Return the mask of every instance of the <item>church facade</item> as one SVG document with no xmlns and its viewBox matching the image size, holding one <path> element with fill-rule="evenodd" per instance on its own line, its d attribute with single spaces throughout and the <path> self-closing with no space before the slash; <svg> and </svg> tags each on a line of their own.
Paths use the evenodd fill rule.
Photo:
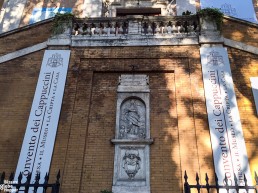
<svg viewBox="0 0 258 193">
<path fill-rule="evenodd" d="M 20 171 L 25 177 L 31 172 L 50 172 L 50 177 L 53 181 L 57 170 L 61 171 L 61 183 L 60 192 L 97 193 L 107 189 L 115 193 L 150 193 L 183 192 L 185 170 L 188 175 L 188 183 L 195 184 L 196 171 L 204 185 L 206 172 L 212 183 L 215 179 L 215 171 L 219 178 L 219 183 L 223 183 L 224 176 L 233 183 L 235 173 L 239 183 L 243 184 L 245 174 L 250 185 L 254 184 L 254 172 L 258 170 L 258 130 L 257 106 L 258 48 L 257 35 L 258 25 L 228 16 L 224 16 L 222 25 L 219 30 L 215 23 L 204 20 L 195 15 L 177 16 L 171 13 L 179 11 L 172 2 L 127 1 L 123 2 L 101 2 L 94 16 L 94 6 L 89 9 L 93 17 L 81 18 L 73 18 L 72 23 L 61 34 L 53 35 L 51 31 L 54 19 L 44 20 L 27 25 L 19 24 L 19 28 L 0 34 L 0 88 L 1 92 L 0 109 L 0 170 L 9 174 L 16 170 L 16 178 Z M 171 5 L 170 13 L 166 8 Z"/>
</svg>

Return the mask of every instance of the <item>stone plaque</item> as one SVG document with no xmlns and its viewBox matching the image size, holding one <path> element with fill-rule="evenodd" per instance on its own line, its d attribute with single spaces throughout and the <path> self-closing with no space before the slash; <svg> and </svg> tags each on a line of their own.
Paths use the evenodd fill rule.
<svg viewBox="0 0 258 193">
<path fill-rule="evenodd" d="M 119 81 L 118 92 L 149 92 L 149 79 L 147 75 L 142 75 L 134 74 L 132 75 L 122 75 L 119 77 Z"/>
<path fill-rule="evenodd" d="M 149 84 L 149 81 L 148 76 L 144 75 L 121 75 L 119 79 L 119 84 L 123 86 L 145 86 Z"/>
</svg>

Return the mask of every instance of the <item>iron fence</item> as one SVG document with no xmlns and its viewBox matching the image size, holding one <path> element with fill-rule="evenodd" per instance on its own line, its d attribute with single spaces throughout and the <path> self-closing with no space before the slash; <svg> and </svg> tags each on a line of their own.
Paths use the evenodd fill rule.
<svg viewBox="0 0 258 193">
<path fill-rule="evenodd" d="M 1 175 L 0 182 L 0 192 L 21 192 L 28 193 L 29 191 L 35 193 L 46 193 L 47 189 L 49 193 L 50 190 L 51 192 L 52 193 L 59 193 L 60 183 L 60 169 L 56 176 L 56 182 L 51 184 L 47 181 L 49 181 L 49 173 L 46 173 L 43 183 L 40 183 L 41 176 L 40 178 L 40 173 L 38 173 L 35 177 L 35 182 L 31 184 L 31 178 L 32 176 L 30 172 L 27 177 L 25 182 L 22 182 L 23 178 L 23 176 L 21 172 L 19 175 L 17 181 L 14 181 L 14 173 L 11 173 L 11 174 L 7 180 L 4 171 Z"/>
<path fill-rule="evenodd" d="M 196 174 L 196 185 L 189 185 L 188 181 L 188 177 L 186 172 L 185 170 L 184 180 L 185 178 L 184 187 L 184 193 L 191 193 L 191 189 L 195 189 L 200 193 L 202 188 L 203 190 L 204 188 L 204 192 L 210 193 L 213 190 L 218 193 L 221 191 L 219 190 L 225 190 L 229 193 L 230 190 L 234 190 L 238 193 L 239 193 L 240 190 L 245 190 L 247 193 L 251 191 L 249 190 L 253 190 L 253 192 L 258 193 L 258 177 L 256 171 L 255 174 L 255 178 L 256 184 L 255 186 L 251 186 L 247 184 L 247 180 L 245 174 L 244 177 L 244 185 L 239 185 L 236 175 L 234 173 L 234 184 L 236 185 L 229 185 L 228 179 L 225 174 L 224 183 L 224 185 L 220 185 L 218 182 L 218 178 L 215 172 L 215 184 L 211 185 L 209 181 L 209 178 L 206 172 L 205 179 L 206 184 L 205 185 L 201 185 L 200 183 L 200 179 L 198 174 Z"/>
</svg>

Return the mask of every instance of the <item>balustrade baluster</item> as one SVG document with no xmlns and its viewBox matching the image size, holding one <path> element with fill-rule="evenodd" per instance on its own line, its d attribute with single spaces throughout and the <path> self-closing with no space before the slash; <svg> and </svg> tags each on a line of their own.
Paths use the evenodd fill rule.
<svg viewBox="0 0 258 193">
<path fill-rule="evenodd" d="M 180 36 L 191 35 L 197 35 L 196 32 L 198 32 L 198 27 L 197 17 L 189 18 L 174 17 L 168 18 L 164 17 L 164 18 L 157 17 L 157 19 L 154 17 L 147 17 L 147 19 L 145 18 L 138 24 L 141 25 L 141 29 L 139 33 L 143 35 L 153 35 L 158 34 L 167 36 L 168 35 L 173 36 L 180 33 Z M 86 20 L 81 20 L 79 19 L 74 21 L 72 31 L 72 35 L 84 35 L 82 36 L 88 35 L 85 37 L 91 38 L 87 36 L 113 36 L 124 35 L 128 34 L 128 27 L 130 22 L 133 22 L 129 19 L 115 18 L 100 18 L 99 20 L 95 18 L 90 18 Z"/>
</svg>

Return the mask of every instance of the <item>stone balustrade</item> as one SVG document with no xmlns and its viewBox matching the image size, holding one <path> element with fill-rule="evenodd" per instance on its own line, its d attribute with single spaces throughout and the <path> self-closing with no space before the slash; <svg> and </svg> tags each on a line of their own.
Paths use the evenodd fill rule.
<svg viewBox="0 0 258 193">
<path fill-rule="evenodd" d="M 78 19 L 74 19 L 73 24 L 72 35 L 76 36 L 93 37 L 105 36 L 110 37 L 132 35 L 146 35 L 150 36 L 161 35 L 188 35 L 198 35 L 199 29 L 199 22 L 197 16 L 193 15 L 194 16 L 178 16 L 174 17 L 152 16 L 133 16 L 110 18 L 100 18 Z"/>
</svg>

